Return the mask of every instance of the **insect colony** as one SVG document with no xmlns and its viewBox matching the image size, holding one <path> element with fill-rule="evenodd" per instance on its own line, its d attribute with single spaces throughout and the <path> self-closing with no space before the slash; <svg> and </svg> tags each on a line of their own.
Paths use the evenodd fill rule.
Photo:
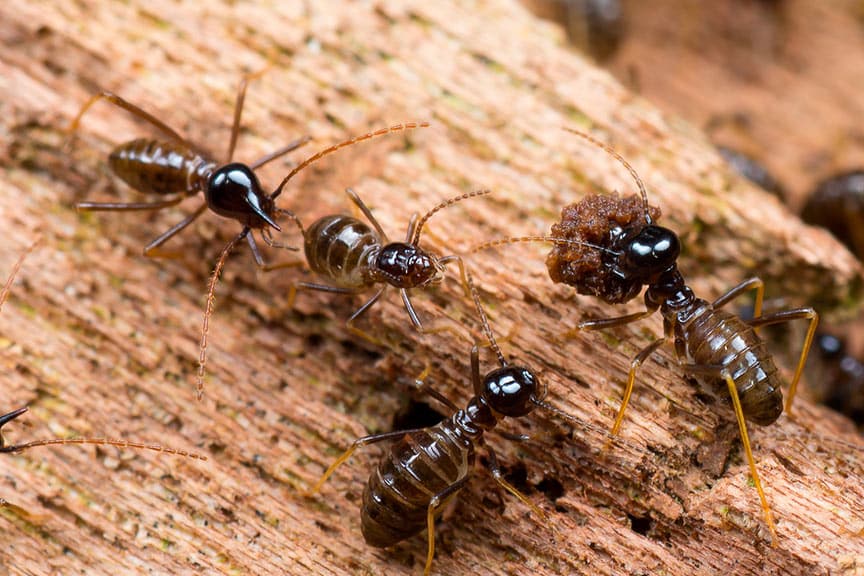
<svg viewBox="0 0 864 576">
<path fill-rule="evenodd" d="M 388 285 L 398 289 L 410 320 L 419 332 L 428 334 L 411 303 L 409 290 L 439 283 L 452 262 L 485 338 L 465 347 L 470 356 L 473 397 L 461 408 L 427 385 L 424 390 L 451 413 L 436 426 L 371 435 L 356 440 L 306 494 L 314 498 L 331 475 L 357 448 L 382 441 L 392 444 L 363 492 L 361 529 L 368 544 L 385 548 L 425 530 L 428 538 L 424 575 L 431 572 L 435 546 L 435 521 L 443 508 L 471 477 L 476 450 L 483 449 L 494 480 L 541 517 L 545 513 L 504 478 L 494 452 L 484 437 L 502 419 L 523 417 L 539 408 L 579 426 L 578 420 L 546 403 L 543 380 L 529 367 L 509 364 L 498 343 L 470 272 L 469 254 L 518 242 L 546 242 L 553 247 L 546 264 L 552 279 L 612 304 L 627 303 L 645 290 L 646 311 L 615 318 L 584 320 L 570 335 L 577 338 L 579 331 L 613 328 L 661 312 L 666 333 L 633 357 L 624 395 L 609 434 L 618 435 L 641 365 L 665 343 L 673 344 L 681 373 L 724 388 L 730 397 L 750 469 L 773 545 L 780 539 L 749 443 L 746 421 L 768 426 L 784 411 L 779 373 L 755 328 L 799 319 L 808 321 L 808 329 L 784 408 L 789 411 L 819 319 L 810 307 L 761 315 L 763 285 L 758 278 L 747 280 L 712 302 L 697 298 L 676 267 L 681 244 L 675 231 L 654 224 L 659 215 L 638 175 L 618 153 L 586 134 L 574 131 L 574 135 L 606 150 L 632 174 L 640 195 L 593 194 L 566 208 L 548 236 L 492 239 L 479 244 L 467 254 L 441 256 L 420 247 L 422 228 L 434 214 L 458 202 L 491 193 L 483 189 L 440 202 L 421 217 L 411 216 L 404 242 L 391 242 L 360 196 L 350 188 L 346 193 L 366 219 L 330 214 L 305 227 L 297 215 L 275 202 L 291 178 L 314 162 L 345 147 L 397 132 L 428 127 L 426 123 L 404 123 L 349 139 L 326 148 L 301 161 L 270 194 L 263 189 L 254 170 L 308 143 L 303 137 L 248 165 L 232 161 L 249 76 L 239 85 L 229 146 L 224 162 L 211 158 L 145 110 L 112 93 L 99 93 L 84 105 L 70 126 L 70 138 L 77 131 L 86 110 L 102 99 L 155 126 L 165 139 L 136 139 L 116 147 L 107 161 L 113 172 L 139 193 L 162 197 L 159 201 L 126 203 L 86 201 L 78 204 L 79 211 L 160 210 L 203 192 L 204 203 L 145 247 L 145 255 L 157 256 L 161 247 L 208 209 L 241 225 L 241 231 L 223 247 L 210 280 L 202 324 L 197 395 L 202 398 L 208 332 L 217 280 L 230 252 L 245 238 L 258 267 L 268 269 L 256 242 L 256 233 L 270 248 L 298 251 L 298 247 L 273 239 L 288 222 L 300 231 L 307 266 L 321 278 L 323 283 L 295 282 L 291 290 L 308 289 L 344 294 L 374 293 L 345 321 L 348 331 L 376 343 L 375 335 L 358 329 L 353 322 L 377 301 Z M 40 446 L 89 443 L 148 449 L 204 460 L 204 455 L 133 441 L 92 438 L 40 440 L 0 446 L 0 452 L 19 452 Z M 756 290 L 755 317 L 744 320 L 726 306 L 743 293 Z M 481 346 L 494 352 L 500 367 L 481 373 Z M 0 417 L 0 428 L 27 411 L 25 406 Z M 9 275 L 1 300 L 5 300 L 24 254 Z"/>
</svg>

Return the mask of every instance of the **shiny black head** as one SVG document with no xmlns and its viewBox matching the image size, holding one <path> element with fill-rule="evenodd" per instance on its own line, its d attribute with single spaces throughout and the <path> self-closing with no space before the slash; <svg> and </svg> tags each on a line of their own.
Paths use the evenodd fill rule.
<svg viewBox="0 0 864 576">
<path fill-rule="evenodd" d="M 382 247 L 375 261 L 377 271 L 385 281 L 397 288 L 412 288 L 424 286 L 441 280 L 441 268 L 433 256 L 414 245 L 398 242 L 393 242 Z"/>
<path fill-rule="evenodd" d="M 239 163 L 231 163 L 221 167 L 214 172 L 205 191 L 205 198 L 209 208 L 219 215 L 237 220 L 242 224 L 251 228 L 260 229 L 267 225 L 277 230 L 281 229 L 272 217 L 275 211 L 275 203 L 262 189 L 255 173 L 246 165 Z"/>
<path fill-rule="evenodd" d="M 655 225 L 648 225 L 629 232 L 625 232 L 619 241 L 618 247 L 621 251 L 618 261 L 621 273 L 627 277 L 649 280 L 668 270 L 674 266 L 680 254 L 680 243 L 676 233 L 669 229 Z"/>
<path fill-rule="evenodd" d="M 483 388 L 480 394 L 486 403 L 493 411 L 508 417 L 519 417 L 529 414 L 536 406 L 535 401 L 542 399 L 537 396 L 541 394 L 539 381 L 535 374 L 525 367 L 507 365 L 488 373 L 483 380 Z"/>
</svg>

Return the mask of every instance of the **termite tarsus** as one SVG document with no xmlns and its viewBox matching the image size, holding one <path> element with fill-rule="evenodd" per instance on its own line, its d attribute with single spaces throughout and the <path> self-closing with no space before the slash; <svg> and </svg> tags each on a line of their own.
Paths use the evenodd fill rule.
<svg viewBox="0 0 864 576">
<path fill-rule="evenodd" d="M 670 229 L 656 225 L 651 217 L 644 183 L 629 163 L 609 146 L 584 133 L 569 131 L 603 149 L 621 163 L 632 175 L 641 193 L 644 217 L 615 232 L 603 250 L 614 257 L 606 262 L 609 274 L 647 287 L 644 297 L 646 310 L 620 317 L 583 321 L 576 330 L 595 330 L 624 325 L 650 316 L 659 310 L 664 320 L 664 335 L 640 351 L 632 360 L 624 396 L 612 429 L 613 436 L 618 433 L 633 389 L 637 369 L 666 341 L 674 342 L 676 355 L 682 368 L 700 379 L 725 385 L 731 397 L 750 470 L 772 538 L 772 545 L 777 546 L 777 536 L 773 516 L 759 479 L 746 428 L 745 419 L 762 426 L 773 423 L 783 411 L 781 380 L 771 356 L 755 331 L 757 327 L 803 319 L 809 319 L 809 326 L 784 408 L 789 411 L 818 323 L 818 314 L 811 308 L 799 308 L 761 315 L 765 284 L 757 277 L 746 280 L 712 302 L 697 298 L 676 267 L 681 245 L 677 234 Z M 753 318 L 746 321 L 722 308 L 735 298 L 750 290 L 757 290 Z"/>
<path fill-rule="evenodd" d="M 543 401 L 547 389 L 531 369 L 509 364 L 498 346 L 470 276 L 467 271 L 463 279 L 473 298 L 486 336 L 501 366 L 481 377 L 479 365 L 479 347 L 476 343 L 471 349 L 471 373 L 474 395 L 462 410 L 442 395 L 430 390 L 434 397 L 449 407 L 454 413 L 436 426 L 371 435 L 359 439 L 330 466 L 306 496 L 315 495 L 334 471 L 360 447 L 389 440 L 394 441 L 388 452 L 371 475 L 364 491 L 361 518 L 362 533 L 367 543 L 376 547 L 388 547 L 427 529 L 427 553 L 424 576 L 430 573 L 435 547 L 434 522 L 443 507 L 470 479 L 477 447 L 485 447 L 488 455 L 488 466 L 496 482 L 543 518 L 544 513 L 504 478 L 493 449 L 485 443 L 484 434 L 493 430 L 502 419 L 523 417 L 540 407 L 571 420 L 576 419 Z"/>
</svg>

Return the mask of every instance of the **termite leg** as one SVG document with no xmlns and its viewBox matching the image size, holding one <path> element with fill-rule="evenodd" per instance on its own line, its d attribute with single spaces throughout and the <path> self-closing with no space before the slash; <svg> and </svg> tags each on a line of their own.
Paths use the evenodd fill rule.
<svg viewBox="0 0 864 576">
<path fill-rule="evenodd" d="M 575 335 L 582 331 L 586 331 L 601 330 L 624 325 L 635 322 L 650 316 L 656 312 L 656 310 L 646 309 L 646 310 L 618 317 L 589 320 L 578 323 L 575 328 L 565 333 L 565 337 L 570 338 L 575 337 Z"/>
<path fill-rule="evenodd" d="M 198 148 L 184 139 L 179 134 L 157 118 L 136 105 L 132 104 L 116 94 L 106 91 L 104 91 L 91 97 L 81 108 L 67 130 L 67 146 L 77 129 L 81 119 L 88 109 L 98 101 L 102 99 L 106 100 L 110 103 L 125 110 L 159 129 L 171 138 L 183 144 L 194 151 Z"/>
<path fill-rule="evenodd" d="M 809 324 L 804 343 L 786 401 L 785 409 L 788 414 L 791 410 L 792 403 L 814 338 L 819 319 L 818 313 L 812 308 L 807 307 L 781 311 L 764 316 L 759 316 L 747 321 L 749 325 L 754 327 L 782 323 L 799 319 L 809 319 Z"/>
<path fill-rule="evenodd" d="M 163 253 L 159 249 L 162 245 L 178 233 L 184 229 L 204 213 L 207 208 L 207 204 L 202 204 L 192 213 L 155 239 L 148 244 L 144 249 L 143 254 L 147 257 L 154 258 L 161 257 Z"/>
<path fill-rule="evenodd" d="M 665 343 L 666 338 L 664 337 L 656 340 L 643 349 L 633 358 L 628 375 L 628 379 L 623 398 L 617 414 L 615 420 L 611 433 L 613 437 L 618 434 L 623 420 L 625 410 L 629 402 L 633 389 L 637 370 L 648 357 L 656 351 L 659 347 Z"/>
<path fill-rule="evenodd" d="M 428 542 L 427 557 L 424 572 L 424 576 L 429 576 L 434 555 L 435 545 L 435 540 L 434 529 L 435 517 L 440 509 L 448 502 L 450 498 L 462 488 L 466 484 L 469 477 L 467 475 L 433 496 L 427 510 L 427 524 Z"/>
<path fill-rule="evenodd" d="M 761 501 L 761 505 L 765 519 L 772 535 L 772 547 L 776 547 L 778 538 L 774 521 L 773 515 L 761 484 L 753 455 L 745 422 L 743 411 L 735 383 L 731 375 L 724 369 L 721 376 L 726 380 L 733 403 L 740 432 L 742 441 L 745 451 L 753 480 Z"/>
<path fill-rule="evenodd" d="M 388 241 L 387 236 L 383 229 L 368 207 L 359 196 L 352 188 L 346 188 L 345 192 L 374 227 L 380 236 L 382 244 L 386 244 Z"/>
<path fill-rule="evenodd" d="M 756 289 L 756 296 L 754 304 L 754 317 L 758 317 L 762 315 L 762 311 L 764 296 L 764 282 L 758 277 L 754 277 L 744 281 L 732 288 L 715 300 L 711 305 L 715 308 L 720 308 L 747 291 Z"/>
<path fill-rule="evenodd" d="M 396 431 L 366 436 L 355 440 L 349 448 L 330 465 L 324 473 L 311 489 L 301 492 L 302 497 L 311 497 L 318 493 L 323 485 L 335 471 L 338 467 L 345 463 L 358 448 L 368 445 L 388 440 L 395 440 L 404 436 L 404 435 L 422 431 L 424 429 L 413 429 L 409 430 Z"/>
<path fill-rule="evenodd" d="M 350 316 L 346 322 L 346 328 L 352 333 L 367 340 L 372 343 L 379 346 L 384 346 L 383 342 L 375 338 L 366 332 L 354 325 L 355 321 L 373 305 L 376 303 L 386 289 L 386 285 L 381 288 L 365 303 Z"/>
</svg>

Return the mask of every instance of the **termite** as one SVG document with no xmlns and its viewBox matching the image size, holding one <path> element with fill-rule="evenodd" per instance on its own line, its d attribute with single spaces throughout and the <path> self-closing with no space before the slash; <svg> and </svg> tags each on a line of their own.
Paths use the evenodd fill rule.
<svg viewBox="0 0 864 576">
<path fill-rule="evenodd" d="M 576 331 L 604 329 L 623 325 L 646 318 L 659 310 L 664 320 L 664 335 L 645 347 L 632 359 L 623 399 L 612 428 L 612 435 L 618 434 L 633 389 L 638 368 L 666 341 L 673 342 L 679 365 L 687 372 L 707 384 L 716 382 L 728 388 L 753 481 L 758 492 L 765 519 L 772 535 L 772 545 L 777 546 L 777 534 L 773 515 L 762 487 L 750 445 L 745 420 L 764 426 L 775 422 L 784 409 L 781 387 L 782 382 L 772 357 L 755 331 L 757 327 L 803 319 L 809 320 L 809 326 L 784 408 L 789 412 L 818 325 L 818 314 L 812 308 L 804 307 L 762 315 L 764 284 L 758 277 L 747 279 L 712 302 L 697 298 L 676 267 L 681 245 L 678 236 L 673 230 L 655 224 L 644 183 L 629 163 L 609 146 L 582 132 L 568 130 L 576 135 L 601 148 L 621 163 L 635 180 L 641 195 L 642 215 L 625 226 L 610 227 L 601 257 L 604 273 L 617 279 L 616 286 L 648 286 L 643 298 L 647 310 L 619 317 L 584 321 L 578 324 Z M 745 320 L 722 307 L 749 290 L 756 290 L 754 318 Z M 593 294 L 613 303 L 626 301 L 621 299 L 608 299 L 600 289 Z M 553 227 L 553 235 L 567 237 L 566 231 Z M 546 263 L 559 263 L 567 259 L 559 256 Z M 562 245 L 556 244 L 555 250 L 560 251 Z"/>
<path fill-rule="evenodd" d="M 318 492 L 330 476 L 360 447 L 386 441 L 394 441 L 371 475 L 362 497 L 361 528 L 365 540 L 369 545 L 382 548 L 394 545 L 427 529 L 427 553 L 423 576 L 430 574 L 435 548 L 435 519 L 444 507 L 467 483 L 471 476 L 477 449 L 485 446 L 490 471 L 496 482 L 544 519 L 546 514 L 503 477 L 494 450 L 486 444 L 484 435 L 494 429 L 502 419 L 525 417 L 539 407 L 582 425 L 577 419 L 545 402 L 546 387 L 529 367 L 509 364 L 497 344 L 469 273 L 465 272 L 463 279 L 473 298 L 488 344 L 497 356 L 500 366 L 481 377 L 478 344 L 474 344 L 470 353 L 471 373 L 474 395 L 462 409 L 442 395 L 432 390 L 427 390 L 452 411 L 450 417 L 431 427 L 377 434 L 359 438 L 329 467 L 315 485 L 303 495 L 310 497 Z"/>
<path fill-rule="evenodd" d="M 283 217 L 296 218 L 291 212 L 276 206 L 276 199 L 289 179 L 301 169 L 318 159 L 343 147 L 389 133 L 429 125 L 425 123 L 403 123 L 356 137 L 326 149 L 297 166 L 272 194 L 267 194 L 253 171 L 308 142 L 310 137 L 300 138 L 248 165 L 231 161 L 237 141 L 244 99 L 249 80 L 262 72 L 244 76 L 238 89 L 234 112 L 234 119 L 225 163 L 220 163 L 186 140 L 160 120 L 139 107 L 110 92 L 96 94 L 84 104 L 68 129 L 70 136 L 74 134 L 85 112 L 98 101 L 103 99 L 150 123 L 168 136 L 169 140 L 137 139 L 118 146 L 109 157 L 109 164 L 114 172 L 132 188 L 146 194 L 177 195 L 171 199 L 157 202 L 125 203 L 81 202 L 76 207 L 81 211 L 111 211 L 158 210 L 178 204 L 186 198 L 203 192 L 205 202 L 191 214 L 147 245 L 143 251 L 146 256 L 155 256 L 162 245 L 189 225 L 208 209 L 221 216 L 237 220 L 244 228 L 223 247 L 209 281 L 201 334 L 196 391 L 198 401 L 203 398 L 203 384 L 209 323 L 215 301 L 215 288 L 227 257 L 239 241 L 247 239 L 258 268 L 267 269 L 252 232 L 258 231 L 266 244 L 274 247 L 297 250 L 273 240 L 270 230 L 282 231 L 277 221 Z"/>
<path fill-rule="evenodd" d="M 864 258 L 864 170 L 852 170 L 834 176 L 820 182 L 808 198 L 802 211 L 802 219 L 807 223 L 826 228 L 854 254 L 860 259 Z"/>
<path fill-rule="evenodd" d="M 421 333 L 450 330 L 446 327 L 430 330 L 425 329 L 410 300 L 409 290 L 441 283 L 447 263 L 454 262 L 464 271 L 464 263 L 460 255 L 439 256 L 419 246 L 423 226 L 435 213 L 462 200 L 488 194 L 491 190 L 479 190 L 442 201 L 418 219 L 417 212 L 411 216 L 404 242 L 391 242 L 371 211 L 355 191 L 349 188 L 345 192 L 372 225 L 373 229 L 359 219 L 346 215 L 327 215 L 317 220 L 305 230 L 299 220 L 295 221 L 303 234 L 306 260 L 311 270 L 333 283 L 326 284 L 295 282 L 288 297 L 290 307 L 298 288 L 310 289 L 343 294 L 357 294 L 381 285 L 372 297 L 357 309 L 345 322 L 348 330 L 371 341 L 376 340 L 354 325 L 355 321 L 376 303 L 388 286 L 398 289 L 405 308 L 413 325 Z"/>
</svg>

